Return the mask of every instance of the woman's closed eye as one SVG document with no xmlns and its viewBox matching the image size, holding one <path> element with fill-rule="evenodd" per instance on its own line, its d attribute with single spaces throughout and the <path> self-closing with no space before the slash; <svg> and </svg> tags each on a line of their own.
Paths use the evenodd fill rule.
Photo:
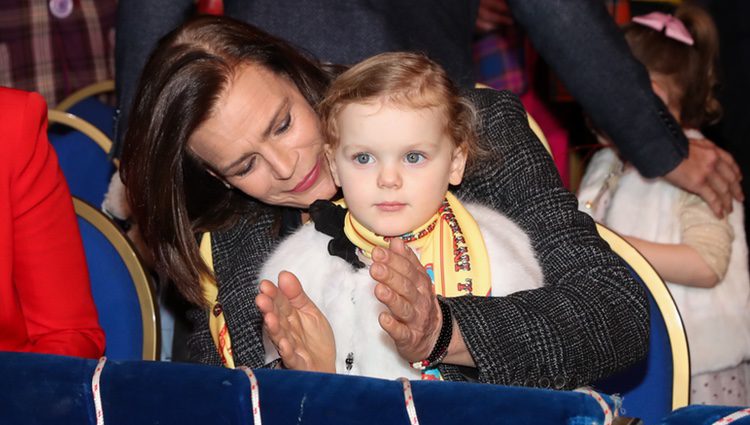
<svg viewBox="0 0 750 425">
<path fill-rule="evenodd" d="M 291 124 L 292 118 L 290 113 L 287 113 L 286 117 L 284 119 L 277 127 L 274 131 L 274 135 L 278 135 L 282 134 L 288 130 L 290 128 Z"/>
<path fill-rule="evenodd" d="M 404 160 L 409 164 L 417 164 L 422 162 L 427 159 L 426 158 L 426 157 L 423 153 L 419 152 L 409 152 L 404 156 Z"/>
<path fill-rule="evenodd" d="M 254 167 L 256 159 L 256 158 L 253 154 L 253 156 L 249 158 L 233 176 L 236 177 L 243 177 L 251 172 Z"/>
</svg>

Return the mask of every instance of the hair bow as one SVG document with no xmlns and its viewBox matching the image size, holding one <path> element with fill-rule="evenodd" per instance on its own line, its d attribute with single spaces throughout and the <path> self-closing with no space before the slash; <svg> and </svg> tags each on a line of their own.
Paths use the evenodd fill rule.
<svg viewBox="0 0 750 425">
<path fill-rule="evenodd" d="M 660 12 L 653 12 L 648 14 L 634 17 L 633 16 L 632 21 L 648 27 L 660 32 L 664 31 L 665 35 L 670 38 L 691 46 L 695 43 L 691 35 L 683 23 L 683 22 L 671 15 Z"/>
</svg>

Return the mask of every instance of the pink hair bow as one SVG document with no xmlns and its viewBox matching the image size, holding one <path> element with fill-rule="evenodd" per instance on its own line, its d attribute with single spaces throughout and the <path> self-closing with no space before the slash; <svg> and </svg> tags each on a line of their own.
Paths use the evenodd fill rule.
<svg viewBox="0 0 750 425">
<path fill-rule="evenodd" d="M 667 14 L 660 12 L 653 12 L 646 15 L 637 16 L 632 19 L 632 21 L 648 27 L 660 32 L 664 31 L 666 36 L 683 43 L 691 46 L 694 44 L 694 40 L 685 26 L 683 22 L 669 14 Z"/>
</svg>

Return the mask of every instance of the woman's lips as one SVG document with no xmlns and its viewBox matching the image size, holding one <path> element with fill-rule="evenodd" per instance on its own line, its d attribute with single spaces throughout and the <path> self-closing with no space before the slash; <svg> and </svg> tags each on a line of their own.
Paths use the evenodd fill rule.
<svg viewBox="0 0 750 425">
<path fill-rule="evenodd" d="M 318 178 L 320 173 L 321 165 L 322 160 L 318 160 L 318 161 L 311 171 L 306 175 L 298 185 L 293 188 L 291 192 L 299 193 L 300 192 L 304 192 L 314 185 Z"/>
<path fill-rule="evenodd" d="M 377 208 L 383 211 L 389 212 L 393 212 L 398 211 L 402 209 L 406 206 L 406 204 L 397 202 L 385 202 L 376 204 Z"/>
</svg>

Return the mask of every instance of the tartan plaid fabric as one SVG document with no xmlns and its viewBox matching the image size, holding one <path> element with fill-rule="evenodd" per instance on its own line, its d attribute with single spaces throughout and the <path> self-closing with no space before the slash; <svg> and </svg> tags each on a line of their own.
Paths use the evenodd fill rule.
<svg viewBox="0 0 750 425">
<path fill-rule="evenodd" d="M 71 93 L 89 84 L 114 77 L 114 32 L 117 4 L 115 0 L 0 0 L 0 85 L 41 93 L 51 107 Z"/>
<path fill-rule="evenodd" d="M 524 37 L 515 28 L 504 28 L 483 35 L 473 43 L 473 55 L 475 75 L 477 81 L 499 90 L 508 90 L 518 95 L 523 94 L 528 89 L 528 80 L 526 75 L 525 66 Z"/>
</svg>

